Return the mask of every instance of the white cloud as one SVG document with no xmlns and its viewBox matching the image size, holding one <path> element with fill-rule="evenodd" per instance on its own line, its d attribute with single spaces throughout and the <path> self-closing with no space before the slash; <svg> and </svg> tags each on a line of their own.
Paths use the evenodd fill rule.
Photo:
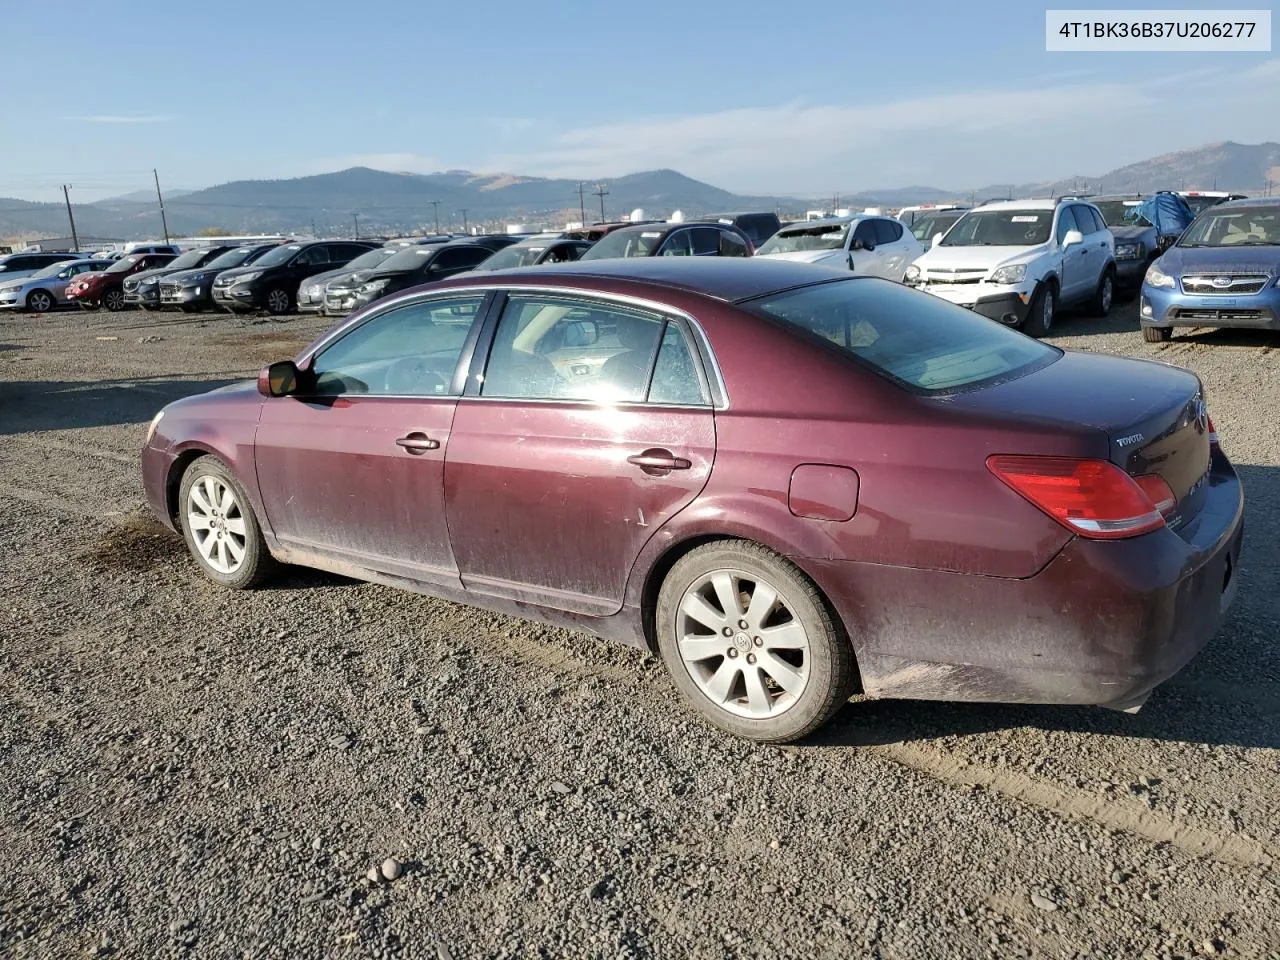
<svg viewBox="0 0 1280 960">
<path fill-rule="evenodd" d="M 1246 69 L 1213 68 L 1145 78 L 1128 67 L 1113 74 L 1061 74 L 1038 83 L 947 92 L 886 102 L 816 104 L 802 101 L 766 106 L 749 106 L 695 115 L 654 117 L 571 129 L 523 155 L 502 155 L 486 160 L 481 166 L 552 176 L 611 176 L 666 166 L 739 192 L 806 191 L 900 185 L 924 179 L 943 186 L 977 185 L 1100 172 L 1180 145 L 1184 147 L 1211 139 L 1265 139 L 1258 107 L 1280 100 L 1274 80 L 1280 72 L 1280 60 L 1270 59 Z"/>
<path fill-rule="evenodd" d="M 65 121 L 104 124 L 149 124 L 170 122 L 173 118 L 165 115 L 89 115 L 59 118 Z"/>
</svg>

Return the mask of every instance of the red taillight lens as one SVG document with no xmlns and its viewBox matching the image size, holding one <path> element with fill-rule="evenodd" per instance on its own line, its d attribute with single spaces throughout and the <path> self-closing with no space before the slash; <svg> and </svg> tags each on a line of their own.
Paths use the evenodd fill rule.
<svg viewBox="0 0 1280 960">
<path fill-rule="evenodd" d="M 1220 447 L 1219 438 L 1215 427 L 1211 417 L 1206 417 L 1209 440 L 1211 447 Z"/>
<path fill-rule="evenodd" d="M 1116 539 L 1136 536 L 1162 527 L 1166 520 L 1147 490 L 1115 464 L 1101 460 L 1029 456 L 993 455 L 986 460 L 988 467 L 996 477 L 1054 519 L 1081 536 L 1094 539 Z M 1172 494 L 1165 484 L 1164 491 L 1172 501 Z"/>
<path fill-rule="evenodd" d="M 1158 475 L 1149 474 L 1135 477 L 1134 481 L 1161 514 L 1167 516 L 1176 506 L 1176 497 L 1166 481 Z"/>
</svg>

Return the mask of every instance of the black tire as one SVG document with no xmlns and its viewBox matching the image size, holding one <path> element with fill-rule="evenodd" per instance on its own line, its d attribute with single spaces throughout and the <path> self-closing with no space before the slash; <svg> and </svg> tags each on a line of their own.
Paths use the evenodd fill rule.
<svg viewBox="0 0 1280 960">
<path fill-rule="evenodd" d="M 193 314 L 202 312 L 202 308 L 188 305 L 182 305 L 180 308 L 181 312 L 185 314 Z"/>
<path fill-rule="evenodd" d="M 52 311 L 56 305 L 56 298 L 46 290 L 37 289 L 29 292 L 26 302 L 26 308 L 29 312 L 38 313 L 44 313 Z"/>
<path fill-rule="evenodd" d="M 283 288 L 272 288 L 266 295 L 263 301 L 268 313 L 279 316 L 293 313 L 295 309 L 295 302 L 293 294 Z"/>
<path fill-rule="evenodd" d="M 104 291 L 100 301 L 101 306 L 110 312 L 119 312 L 125 310 L 127 306 L 124 300 L 124 294 L 122 289 L 118 288 L 114 288 Z"/>
<path fill-rule="evenodd" d="M 1040 283 L 1033 296 L 1027 316 L 1022 325 L 1022 331 L 1030 336 L 1038 338 L 1048 335 L 1057 313 L 1058 297 L 1056 285 L 1051 282 Z"/>
<path fill-rule="evenodd" d="M 1172 337 L 1172 328 L 1142 325 L 1142 332 L 1144 341 L 1152 343 L 1168 342 Z"/>
<path fill-rule="evenodd" d="M 230 469 L 218 457 L 207 455 L 194 460 L 184 472 L 179 492 L 178 507 L 178 520 L 186 543 L 202 574 L 214 582 L 231 589 L 249 589 L 263 582 L 277 571 L 279 564 L 270 554 L 248 497 Z M 236 514 L 244 521 L 243 556 L 238 567 L 229 573 L 217 569 L 202 555 L 189 515 L 188 503 L 196 484 L 204 482 L 206 478 L 213 478 L 230 489 L 236 501 Z"/>
<path fill-rule="evenodd" d="M 1092 315 L 1103 319 L 1108 316 L 1115 298 L 1115 273 L 1113 267 L 1107 267 L 1101 276 L 1091 304 Z"/>
<path fill-rule="evenodd" d="M 795 741 L 822 727 L 848 700 L 857 687 L 857 670 L 853 650 L 844 630 L 813 583 L 789 560 L 754 542 L 727 539 L 698 547 L 680 559 L 668 573 L 659 591 L 654 619 L 659 651 L 677 687 L 707 721 L 728 733 L 757 742 L 777 744 Z M 788 613 L 806 632 L 808 677 L 794 701 L 773 716 L 755 718 L 743 716 L 715 703 L 699 686 L 680 653 L 678 620 L 685 593 L 712 574 L 725 571 L 752 583 L 753 593 L 759 583 L 769 584 Z M 744 641 L 743 670 L 747 659 L 756 662 L 749 638 L 739 633 Z M 707 638 L 720 637 L 713 631 Z"/>
</svg>

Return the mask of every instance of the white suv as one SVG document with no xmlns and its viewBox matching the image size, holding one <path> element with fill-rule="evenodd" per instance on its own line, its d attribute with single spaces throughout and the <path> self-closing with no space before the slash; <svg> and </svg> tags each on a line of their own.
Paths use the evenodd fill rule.
<svg viewBox="0 0 1280 960">
<path fill-rule="evenodd" d="M 1098 210 L 1090 204 L 1073 198 L 992 202 L 968 212 L 907 271 L 905 282 L 1037 337 L 1049 333 L 1059 303 L 1088 304 L 1098 316 L 1105 316 L 1112 306 L 1115 272 L 1114 238 Z"/>
<path fill-rule="evenodd" d="M 755 256 L 820 264 L 901 282 L 913 261 L 924 251 L 920 242 L 896 220 L 887 217 L 859 215 L 804 221 L 780 229 L 757 250 Z"/>
</svg>

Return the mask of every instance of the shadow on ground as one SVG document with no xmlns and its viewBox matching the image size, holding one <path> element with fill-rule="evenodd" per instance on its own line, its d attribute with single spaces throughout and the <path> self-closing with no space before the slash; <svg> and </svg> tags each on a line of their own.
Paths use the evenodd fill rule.
<svg viewBox="0 0 1280 960">
<path fill-rule="evenodd" d="M 0 435 L 147 422 L 160 409 L 172 401 L 227 385 L 236 381 L 226 380 L 142 378 L 98 381 L 32 381 L 0 382 Z"/>
<path fill-rule="evenodd" d="M 930 740 L 1019 728 L 1255 748 L 1280 748 L 1280 648 L 1272 627 L 1280 618 L 1280 598 L 1276 591 L 1274 563 L 1269 555 L 1280 533 L 1280 466 L 1237 465 L 1246 492 L 1245 541 L 1240 568 L 1239 595 L 1223 627 L 1189 666 L 1158 688 L 1136 716 L 1100 708 L 960 703 L 900 700 L 857 700 L 846 705 L 831 724 L 809 740 L 807 746 L 862 746 Z"/>
</svg>

